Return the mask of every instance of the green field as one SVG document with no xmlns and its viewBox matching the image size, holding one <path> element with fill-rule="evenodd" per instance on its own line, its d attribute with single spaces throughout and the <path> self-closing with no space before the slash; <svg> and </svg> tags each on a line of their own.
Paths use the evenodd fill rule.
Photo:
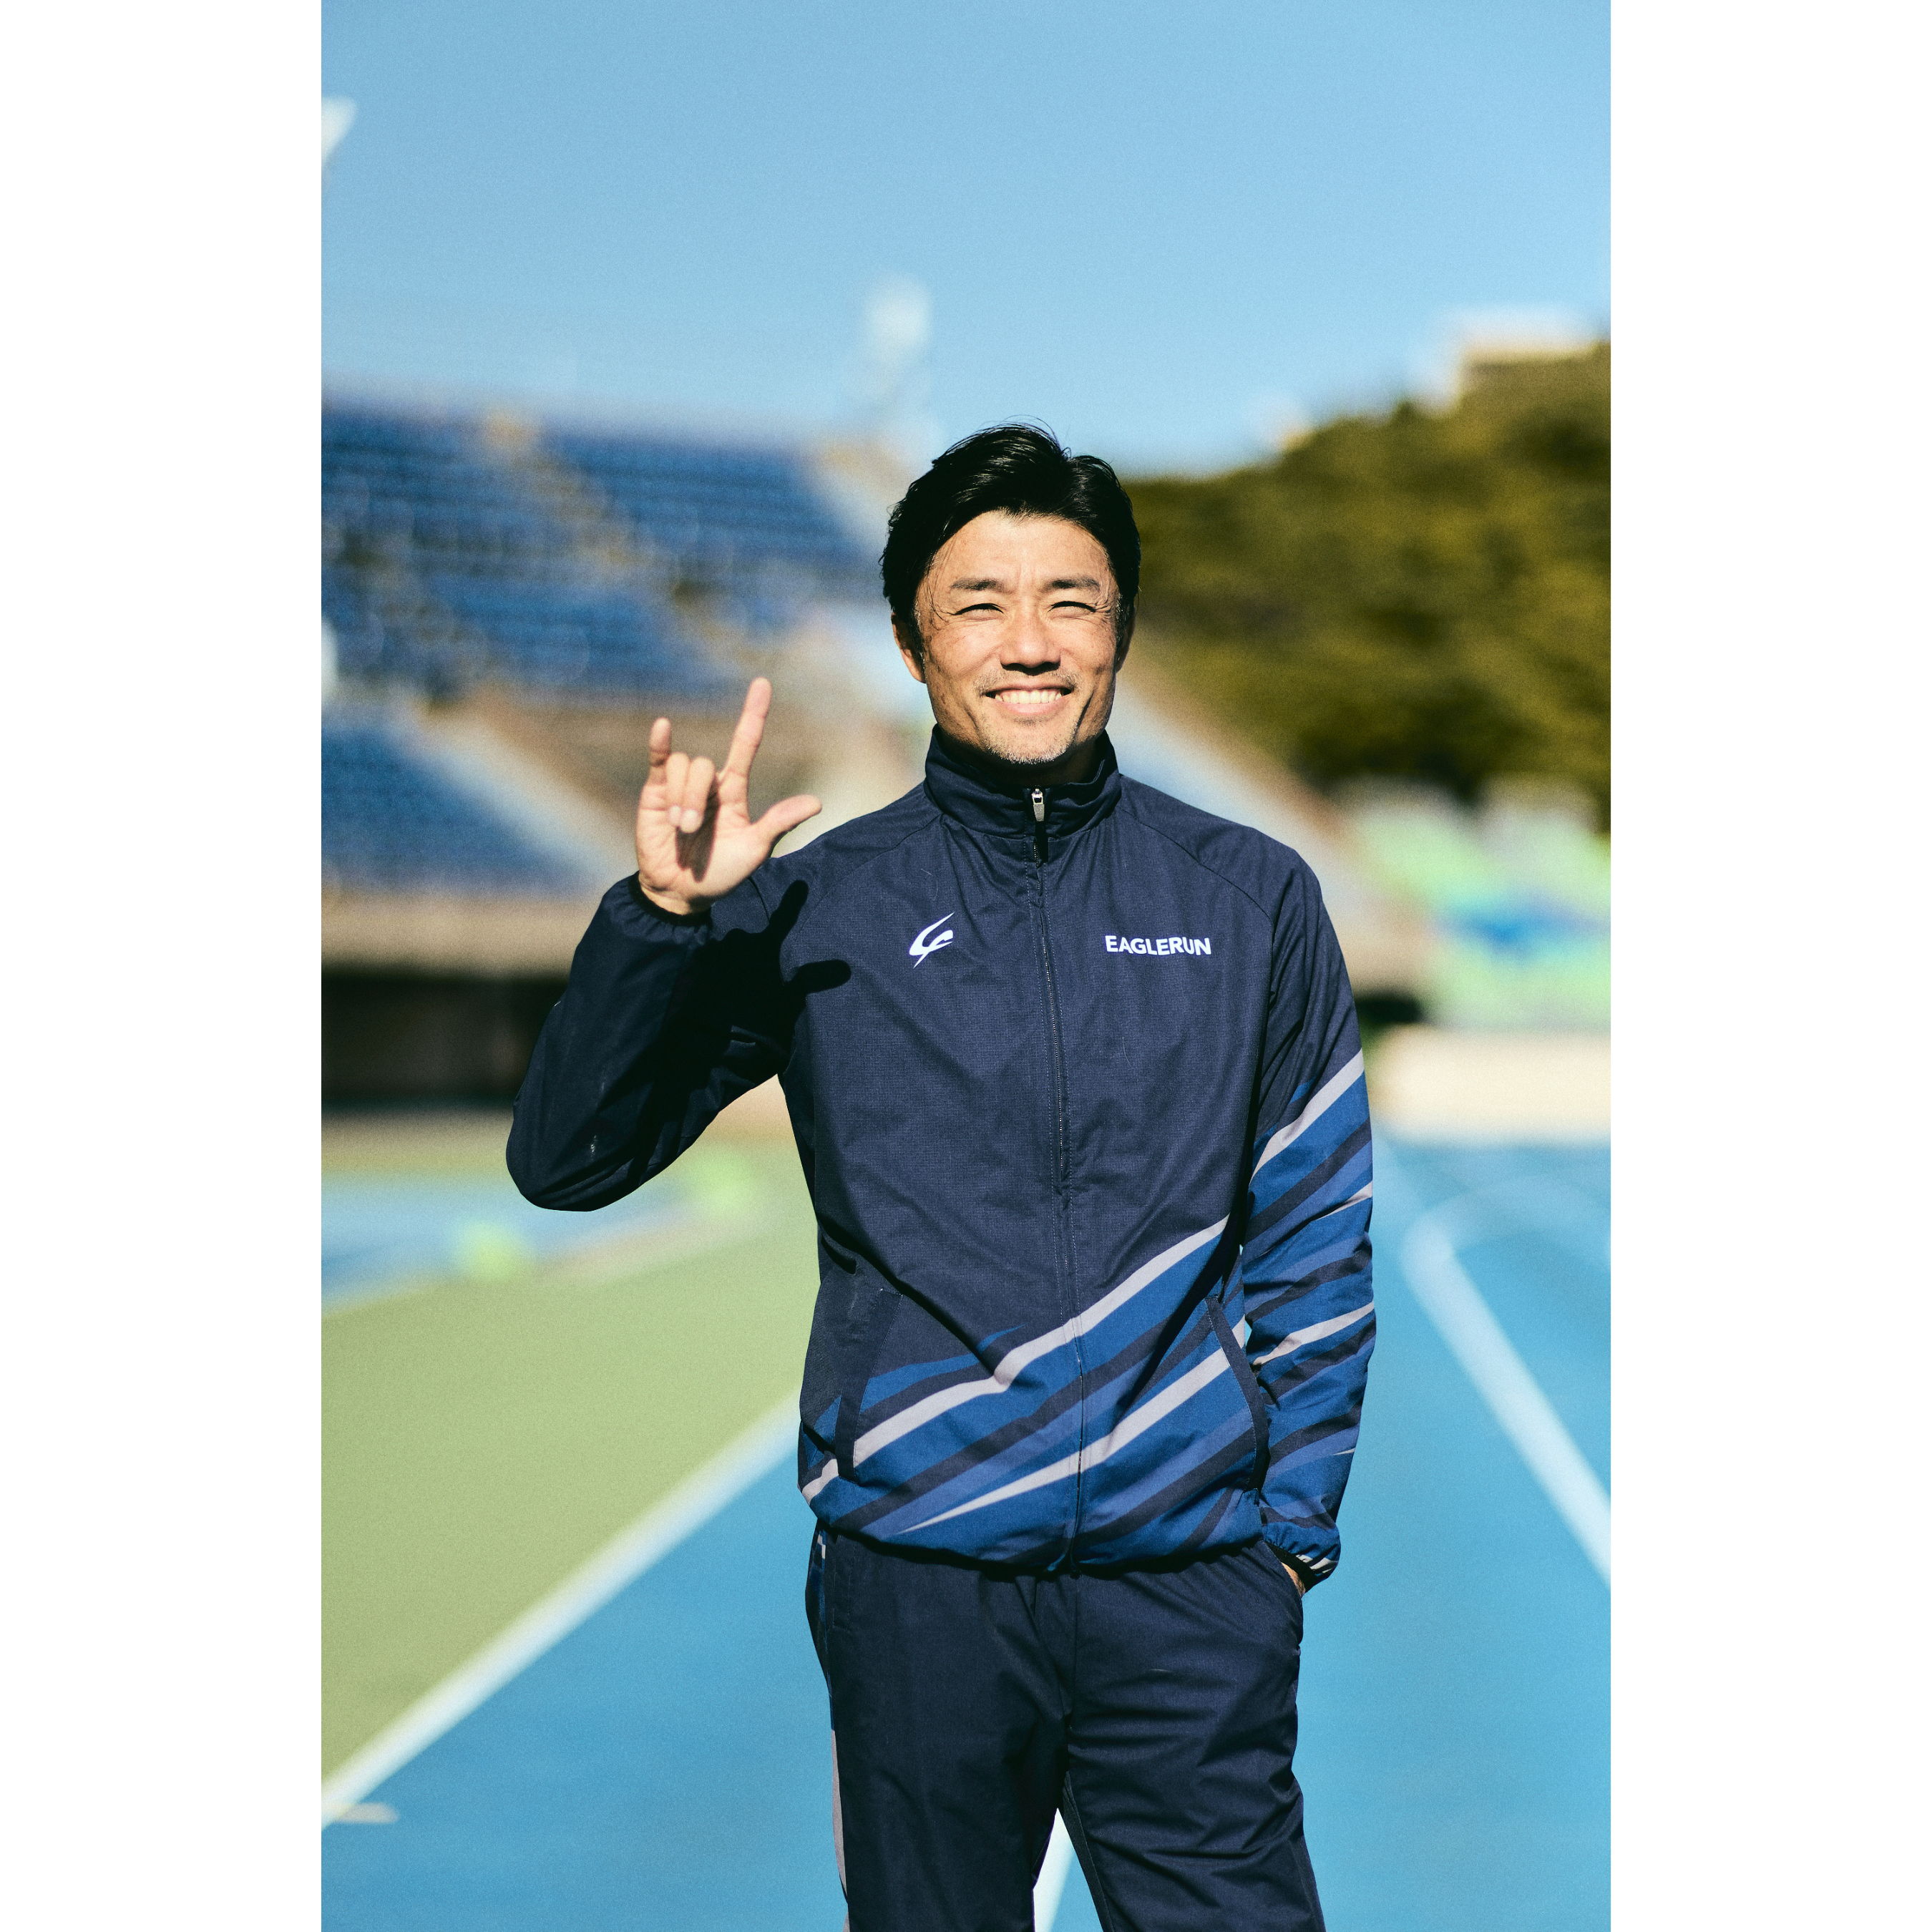
<svg viewBox="0 0 1932 1932">
<path fill-rule="evenodd" d="M 703 1228 L 574 1258 L 518 1264 L 494 1277 L 428 1279 L 406 1293 L 323 1316 L 323 1770 L 325 1775 L 798 1383 L 816 1283 L 811 1210 L 791 1146 L 777 1141 L 742 1141 L 696 1148 L 673 1172 L 710 1208 Z M 329 1136 L 325 1165 L 337 1172 L 501 1172 L 502 1123 L 484 1120 Z"/>
</svg>

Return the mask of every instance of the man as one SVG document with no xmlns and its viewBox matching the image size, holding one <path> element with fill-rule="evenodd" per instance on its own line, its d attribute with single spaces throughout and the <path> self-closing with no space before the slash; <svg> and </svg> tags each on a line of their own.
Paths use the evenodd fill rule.
<svg viewBox="0 0 1932 1932">
<path fill-rule="evenodd" d="M 818 1220 L 821 1282 L 803 1372 L 800 1484 L 818 1518 L 806 1595 L 834 1720 L 835 1820 L 853 1932 L 1022 1932 L 1056 1809 L 1064 1816 L 1109 1932 L 1321 1926 L 1292 1765 L 1303 1589 L 1329 1574 L 1373 1330 L 1369 1256 L 1370 1135 L 1352 994 L 1314 878 L 1286 848 L 1120 776 L 1104 730 L 1132 633 L 1140 550 L 1129 500 L 1108 465 L 1012 426 L 974 436 L 939 458 L 894 511 L 881 568 L 898 648 L 936 718 L 923 786 L 777 859 L 775 842 L 819 808 L 797 796 L 750 820 L 745 802 L 770 688 L 754 682 L 723 769 L 676 751 L 658 720 L 636 823 L 639 872 L 606 895 L 533 1057 L 509 1143 L 518 1184 L 542 1205 L 590 1209 L 622 1196 L 670 1163 L 735 1095 L 778 1075 Z"/>
</svg>

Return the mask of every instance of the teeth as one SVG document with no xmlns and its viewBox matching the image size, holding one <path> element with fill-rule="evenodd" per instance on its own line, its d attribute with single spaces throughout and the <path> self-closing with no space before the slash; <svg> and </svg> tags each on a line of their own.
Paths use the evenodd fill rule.
<svg viewBox="0 0 1932 1932">
<path fill-rule="evenodd" d="M 1066 694 L 1054 689 L 1007 689 L 995 694 L 1000 702 L 1016 707 L 1034 708 L 1055 703 Z"/>
</svg>

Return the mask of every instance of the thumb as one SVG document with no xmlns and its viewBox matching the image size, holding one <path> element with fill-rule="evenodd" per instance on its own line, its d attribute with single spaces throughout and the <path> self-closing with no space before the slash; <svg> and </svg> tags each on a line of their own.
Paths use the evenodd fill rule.
<svg viewBox="0 0 1932 1932">
<path fill-rule="evenodd" d="M 780 801 L 770 808 L 756 823 L 754 830 L 768 847 L 808 818 L 818 814 L 823 808 L 819 798 L 810 794 L 800 794 Z"/>
</svg>

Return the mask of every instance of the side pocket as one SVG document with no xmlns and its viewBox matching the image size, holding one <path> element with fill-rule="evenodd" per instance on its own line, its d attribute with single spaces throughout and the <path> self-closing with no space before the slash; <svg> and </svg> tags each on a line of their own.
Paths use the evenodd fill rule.
<svg viewBox="0 0 1932 1932">
<path fill-rule="evenodd" d="M 1304 1628 L 1305 1596 L 1277 1555 L 1264 1539 L 1251 1546 L 1272 1574 L 1276 1588 L 1290 1599 L 1290 1613 L 1298 1644 Z"/>
<path fill-rule="evenodd" d="M 1252 1469 L 1250 1486 L 1258 1496 L 1264 1489 L 1270 1464 L 1270 1444 L 1268 1404 L 1244 1352 L 1234 1336 L 1217 1297 L 1210 1294 L 1205 1301 L 1208 1317 L 1249 1408 L 1255 1445 L 1255 1460 Z"/>
<path fill-rule="evenodd" d="M 856 1309 L 850 1325 L 833 1444 L 840 1472 L 849 1481 L 855 1478 L 855 1445 L 864 1396 L 880 1346 L 902 1298 L 883 1280 L 860 1284 L 856 1293 L 864 1298 Z"/>
<path fill-rule="evenodd" d="M 830 1538 L 822 1526 L 815 1526 L 811 1544 L 805 1594 L 808 1625 L 822 1671 L 830 1684 L 828 1652 L 829 1627 L 826 1598 L 826 1566 Z"/>
</svg>

